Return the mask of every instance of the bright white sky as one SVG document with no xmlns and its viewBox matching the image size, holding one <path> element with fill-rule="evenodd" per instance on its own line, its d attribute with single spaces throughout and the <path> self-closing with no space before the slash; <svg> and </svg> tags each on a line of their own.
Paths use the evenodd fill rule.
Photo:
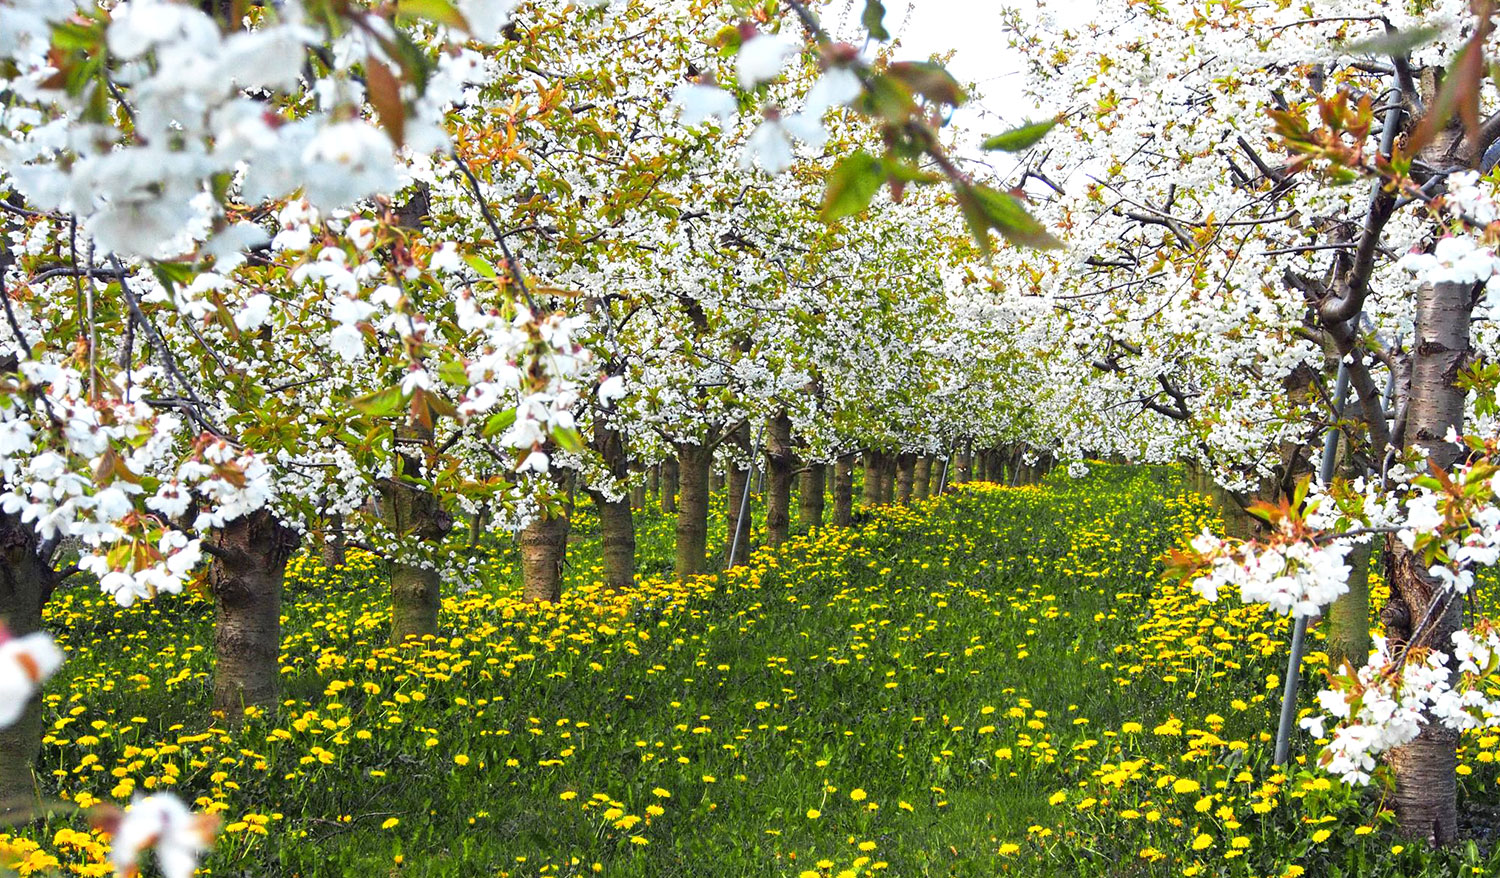
<svg viewBox="0 0 1500 878">
<path fill-rule="evenodd" d="M 896 57 L 904 59 L 924 59 L 932 54 L 951 50 L 955 52 L 948 69 L 962 82 L 977 84 L 977 92 L 971 99 L 971 105 L 960 111 L 956 121 L 971 133 L 973 143 L 987 135 L 997 133 L 1038 114 L 1036 108 L 1018 97 L 1020 66 L 1007 46 L 1007 37 L 1001 26 L 1001 8 L 1010 5 L 1029 10 L 1037 0 L 945 0 L 885 0 L 887 29 L 902 43 Z M 1040 4 L 1065 25 L 1082 25 L 1090 19 L 1099 0 L 1040 0 Z M 857 17 L 864 5 L 863 0 L 852 0 L 852 15 Z"/>
</svg>

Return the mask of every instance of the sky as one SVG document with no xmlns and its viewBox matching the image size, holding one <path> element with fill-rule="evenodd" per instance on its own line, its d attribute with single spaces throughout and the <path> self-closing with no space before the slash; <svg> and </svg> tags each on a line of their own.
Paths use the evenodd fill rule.
<svg viewBox="0 0 1500 878">
<path fill-rule="evenodd" d="M 954 122 L 970 132 L 964 152 L 977 151 L 977 141 L 1039 115 L 1039 109 L 1020 98 L 1021 68 L 1013 52 L 1007 47 L 1008 38 L 1001 25 L 1001 10 L 1008 5 L 1034 10 L 1037 0 L 1016 0 L 1010 4 L 999 0 L 885 0 L 887 29 L 901 41 L 898 59 L 924 59 L 933 54 L 951 50 L 955 53 L 947 68 L 962 82 L 976 84 L 977 89 L 968 106 L 959 110 Z M 1062 24 L 1079 25 L 1086 23 L 1099 0 L 1039 0 Z M 863 8 L 863 0 L 852 0 L 850 5 L 856 17 Z"/>
</svg>

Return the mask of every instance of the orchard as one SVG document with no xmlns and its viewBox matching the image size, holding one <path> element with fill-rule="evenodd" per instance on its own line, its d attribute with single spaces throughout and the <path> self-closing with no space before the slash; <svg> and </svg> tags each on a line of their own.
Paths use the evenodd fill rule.
<svg viewBox="0 0 1500 878">
<path fill-rule="evenodd" d="M 0 0 L 0 876 L 521 876 L 1486 875 L 1500 867 L 1500 348 L 1486 285 L 1500 270 L 1500 8 L 1490 0 L 1098 3 L 1086 13 L 1046 0 L 943 12 L 942 33 L 984 28 L 993 77 L 966 82 L 951 51 L 915 50 L 905 35 L 925 6 L 866 0 Z"/>
</svg>

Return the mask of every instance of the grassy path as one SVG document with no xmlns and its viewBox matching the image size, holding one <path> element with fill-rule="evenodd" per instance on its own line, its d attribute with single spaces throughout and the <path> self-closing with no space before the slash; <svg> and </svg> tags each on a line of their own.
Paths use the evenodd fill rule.
<svg viewBox="0 0 1500 878">
<path fill-rule="evenodd" d="M 61 597 L 51 616 L 75 656 L 45 753 L 60 796 L 82 805 L 168 786 L 226 818 L 212 874 L 238 876 L 413 875 L 821 876 L 1282 874 L 1384 862 L 1401 867 L 1384 832 L 1358 830 L 1370 810 L 1312 774 L 1287 778 L 1264 765 L 1284 623 L 1236 603 L 1210 606 L 1158 578 L 1156 556 L 1209 521 L 1203 499 L 1181 494 L 1169 472 L 1099 467 L 1088 479 L 1013 490 L 978 485 L 935 502 L 879 511 L 859 528 L 800 535 L 781 553 L 758 552 L 748 567 L 682 585 L 652 577 L 627 597 L 598 592 L 585 538 L 577 548 L 568 596 L 556 607 L 529 609 L 514 600 L 514 560 L 501 551 L 485 565 L 490 584 L 446 602 L 445 638 L 398 650 L 384 647 L 383 589 L 369 563 L 339 578 L 305 564 L 295 571 L 286 623 L 284 709 L 231 733 L 205 724 L 208 618 L 202 603 L 174 600 L 121 612 L 78 590 Z M 39 864 L 50 856 L 87 874 L 104 850 L 76 815 L 64 812 L 30 833 Z M 643 523 L 645 553 L 660 551 L 668 523 L 653 518 Z"/>
</svg>

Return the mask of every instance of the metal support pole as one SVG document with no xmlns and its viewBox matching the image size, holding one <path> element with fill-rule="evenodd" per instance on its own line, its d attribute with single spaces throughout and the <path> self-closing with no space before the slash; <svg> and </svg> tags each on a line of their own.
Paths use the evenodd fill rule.
<svg viewBox="0 0 1500 878">
<path fill-rule="evenodd" d="M 1307 622 L 1305 618 L 1299 618 L 1295 627 L 1284 690 L 1280 722 L 1276 742 L 1275 765 L 1283 765 L 1289 757 L 1290 727 L 1295 715 L 1295 702 Z M 1401 81 L 1394 73 L 1389 80 L 1389 93 L 1395 93 L 1383 118 L 1379 155 L 1386 158 L 1392 154 L 1404 111 Z M 1325 485 L 1331 481 L 1338 448 L 1339 433 L 1336 423 L 1328 431 L 1319 475 Z M 1341 418 L 1349 381 L 1347 365 L 1341 356 L 1335 392 L 1334 415 L 1336 420 Z M 1373 205 L 1385 181 L 1376 179 L 1372 184 L 1370 198 Z M 1361 318 L 1357 313 L 1353 319 L 1357 321 Z"/>
<path fill-rule="evenodd" d="M 760 444 L 758 439 L 753 447 L 750 467 L 747 472 L 734 534 L 730 547 L 727 564 L 727 568 L 733 568 L 736 563 L 736 553 L 748 514 L 751 490 L 754 474 L 754 463 L 760 451 Z"/>
<path fill-rule="evenodd" d="M 1282 701 L 1274 754 L 1274 764 L 1278 766 L 1285 764 L 1289 756 L 1291 730 L 1296 717 L 1296 701 L 1300 678 L 1300 667 L 1303 655 L 1308 621 L 1306 615 L 1296 618 L 1284 683 Z M 1349 379 L 1347 365 L 1341 360 L 1337 376 L 1333 407 L 1335 421 L 1325 433 L 1325 446 L 1320 463 L 1319 479 L 1325 485 L 1330 484 L 1336 464 L 1340 438 L 1337 420 L 1341 418 L 1348 391 Z"/>
<path fill-rule="evenodd" d="M 950 449 L 946 458 L 940 475 L 940 479 L 937 494 L 940 496 L 944 491 L 946 487 L 947 479 L 954 452 L 954 447 L 950 445 Z"/>
</svg>

